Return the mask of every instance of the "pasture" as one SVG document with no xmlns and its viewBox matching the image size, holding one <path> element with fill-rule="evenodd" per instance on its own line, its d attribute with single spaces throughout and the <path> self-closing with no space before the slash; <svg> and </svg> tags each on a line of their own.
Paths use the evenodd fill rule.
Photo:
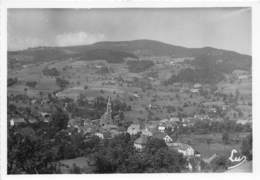
<svg viewBox="0 0 260 180">
<path fill-rule="evenodd" d="M 224 144 L 222 141 L 222 134 L 220 133 L 217 133 L 213 134 L 199 134 L 181 135 L 178 139 L 178 141 L 190 144 L 193 148 L 201 153 L 202 158 L 208 158 L 214 154 L 228 156 L 232 149 L 235 149 L 240 150 L 242 139 L 246 137 L 249 133 L 234 133 L 230 134 L 230 138 L 231 142 L 228 144 Z"/>
</svg>

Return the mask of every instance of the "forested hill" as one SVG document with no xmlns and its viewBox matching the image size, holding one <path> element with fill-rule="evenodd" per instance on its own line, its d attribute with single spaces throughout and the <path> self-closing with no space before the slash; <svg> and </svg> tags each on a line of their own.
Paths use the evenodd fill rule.
<svg viewBox="0 0 260 180">
<path fill-rule="evenodd" d="M 46 61 L 57 60 L 62 60 L 70 58 L 76 58 L 82 60 L 90 60 L 103 59 L 109 62 L 114 63 L 119 63 L 123 62 L 126 57 L 129 57 L 137 59 L 142 56 L 152 57 L 157 56 L 166 56 L 174 58 L 193 57 L 197 59 L 202 56 L 206 56 L 212 60 L 218 60 L 225 61 L 229 64 L 236 65 L 237 67 L 249 70 L 251 69 L 251 56 L 247 55 L 240 54 L 236 52 L 213 48 L 209 47 L 199 48 L 187 48 L 179 46 L 175 46 L 157 41 L 149 40 L 135 40 L 131 41 L 105 41 L 96 43 L 89 45 L 80 46 L 60 47 L 45 47 L 31 48 L 26 50 L 18 51 L 12 51 L 8 52 L 8 61 L 19 61 L 25 63 L 29 63 Z"/>
</svg>

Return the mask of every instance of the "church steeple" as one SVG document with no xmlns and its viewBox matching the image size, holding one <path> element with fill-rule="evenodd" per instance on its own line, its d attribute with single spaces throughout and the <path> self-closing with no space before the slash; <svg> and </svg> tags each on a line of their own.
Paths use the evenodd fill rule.
<svg viewBox="0 0 260 180">
<path fill-rule="evenodd" d="M 103 115 L 100 120 L 100 125 L 103 127 L 110 124 L 113 124 L 112 115 L 112 108 L 111 101 L 111 97 L 109 96 L 108 98 L 106 111 L 105 112 Z"/>
<path fill-rule="evenodd" d="M 107 108 L 106 112 L 107 116 L 107 121 L 108 123 L 112 123 L 112 114 L 111 101 L 111 97 L 110 96 L 108 97 Z"/>
</svg>

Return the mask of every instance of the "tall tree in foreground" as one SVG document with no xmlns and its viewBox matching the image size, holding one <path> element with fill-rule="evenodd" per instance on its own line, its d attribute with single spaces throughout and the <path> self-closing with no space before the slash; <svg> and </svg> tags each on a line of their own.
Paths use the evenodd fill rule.
<svg viewBox="0 0 260 180">
<path fill-rule="evenodd" d="M 252 160 L 252 134 L 249 135 L 245 138 L 243 139 L 241 148 L 242 154 L 246 156 L 247 158 L 247 160 Z"/>
</svg>

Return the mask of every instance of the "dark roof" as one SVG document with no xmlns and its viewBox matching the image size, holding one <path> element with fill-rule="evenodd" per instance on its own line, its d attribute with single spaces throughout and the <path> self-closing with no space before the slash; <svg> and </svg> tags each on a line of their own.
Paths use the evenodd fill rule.
<svg viewBox="0 0 260 180">
<path fill-rule="evenodd" d="M 134 143 L 137 144 L 145 145 L 146 144 L 148 140 L 147 136 L 141 136 L 135 140 Z"/>
<path fill-rule="evenodd" d="M 173 149 L 176 149 L 179 150 L 177 149 L 185 151 L 190 148 L 194 149 L 190 146 L 190 145 L 182 143 L 173 143 L 169 144 L 169 147 Z"/>
<path fill-rule="evenodd" d="M 155 131 L 157 132 L 153 133 L 153 135 L 155 138 L 162 139 L 166 136 L 167 136 L 167 134 L 159 131 Z"/>
</svg>

